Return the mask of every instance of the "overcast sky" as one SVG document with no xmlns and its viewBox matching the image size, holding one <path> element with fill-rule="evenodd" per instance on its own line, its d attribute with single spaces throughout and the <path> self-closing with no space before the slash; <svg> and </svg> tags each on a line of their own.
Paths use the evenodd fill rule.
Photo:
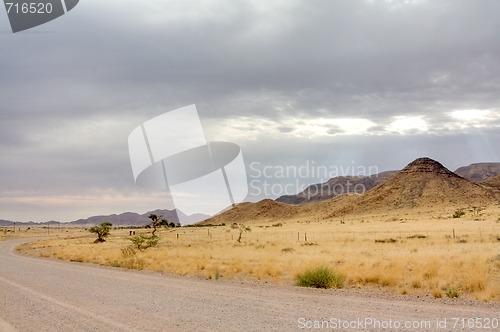
<svg viewBox="0 0 500 332">
<path fill-rule="evenodd" d="M 259 170 L 277 170 L 281 167 L 321 165 L 344 171 L 373 167 L 381 171 L 400 169 L 417 157 L 428 156 L 436 159 L 452 170 L 475 162 L 500 161 L 500 19 L 500 1 L 491 0 L 417 1 L 249 0 L 179 1 L 83 0 L 69 13 L 51 22 L 24 32 L 12 34 L 5 10 L 0 12 L 0 219 L 23 221 L 68 221 L 89 216 L 130 211 L 143 213 L 156 208 L 172 208 L 166 193 L 138 188 L 134 181 L 128 154 L 127 139 L 132 130 L 149 119 L 180 107 L 196 104 L 208 140 L 237 143 L 242 150 L 250 180 L 264 181 Z M 248 200 L 254 201 L 266 196 L 251 187 Z M 274 183 L 297 183 L 294 178 L 275 176 Z M 323 177 L 310 174 L 301 184 L 319 182 Z"/>
</svg>

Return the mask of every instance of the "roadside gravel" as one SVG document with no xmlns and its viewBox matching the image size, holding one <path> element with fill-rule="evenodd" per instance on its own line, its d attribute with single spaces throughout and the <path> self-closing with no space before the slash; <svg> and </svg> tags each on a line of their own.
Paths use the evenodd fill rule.
<svg viewBox="0 0 500 332">
<path fill-rule="evenodd" d="M 0 331 L 222 331 L 267 331 L 322 330 L 314 327 L 320 326 L 326 330 L 359 331 L 500 331 L 500 327 L 494 325 L 500 318 L 500 303 L 483 303 L 471 301 L 407 297 L 362 290 L 321 290 L 222 280 L 206 280 L 91 265 L 28 257 L 16 253 L 14 247 L 28 240 L 20 239 L 0 242 Z M 479 322 L 485 323 L 490 320 L 490 328 L 477 328 Z M 474 329 L 470 328 L 468 318 L 476 318 Z"/>
</svg>

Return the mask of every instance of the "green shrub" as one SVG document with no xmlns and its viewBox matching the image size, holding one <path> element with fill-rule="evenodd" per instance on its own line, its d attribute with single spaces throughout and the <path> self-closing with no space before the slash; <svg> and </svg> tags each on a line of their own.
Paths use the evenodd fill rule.
<svg viewBox="0 0 500 332">
<path fill-rule="evenodd" d="M 331 288 L 341 288 L 344 286 L 345 278 L 340 274 L 334 271 L 328 266 L 319 266 L 317 267 L 311 268 L 300 274 L 296 278 L 296 285 L 302 287 L 322 288 L 326 289 Z"/>
<path fill-rule="evenodd" d="M 156 247 L 158 245 L 159 239 L 157 236 L 148 236 L 144 234 L 139 234 L 129 239 L 133 244 L 133 248 L 137 247 L 136 248 L 141 251 L 145 251 L 147 249 L 152 247 Z M 122 254 L 123 256 L 124 252 L 122 249 Z M 125 254 L 127 254 L 126 251 Z"/>
</svg>

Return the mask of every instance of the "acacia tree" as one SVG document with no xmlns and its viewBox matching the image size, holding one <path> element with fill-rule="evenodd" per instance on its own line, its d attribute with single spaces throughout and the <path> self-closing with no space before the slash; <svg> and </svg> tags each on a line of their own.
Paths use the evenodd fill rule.
<svg viewBox="0 0 500 332">
<path fill-rule="evenodd" d="M 109 236 L 112 225 L 110 222 L 104 222 L 100 224 L 101 225 L 90 227 L 89 232 L 97 234 L 98 238 L 93 242 L 95 243 L 101 243 L 106 241 L 105 238 Z"/>
<path fill-rule="evenodd" d="M 152 237 L 156 237 L 155 233 L 158 227 L 162 226 L 163 225 L 167 226 L 169 225 L 168 220 L 164 219 L 162 219 L 162 215 L 151 214 L 147 217 L 153 221 L 148 226 L 152 227 L 153 229 L 152 233 Z"/>
</svg>

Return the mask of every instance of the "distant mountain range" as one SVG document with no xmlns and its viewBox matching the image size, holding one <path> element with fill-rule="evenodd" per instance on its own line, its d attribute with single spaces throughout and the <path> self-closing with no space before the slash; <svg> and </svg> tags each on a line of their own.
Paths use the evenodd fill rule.
<svg viewBox="0 0 500 332">
<path fill-rule="evenodd" d="M 322 211 L 323 215 L 381 208 L 423 207 L 437 205 L 486 205 L 492 202 L 499 203 L 500 189 L 500 163 L 478 163 L 458 168 L 454 174 L 438 162 L 428 158 L 419 158 L 400 171 L 389 171 L 370 176 L 347 176 L 332 178 L 325 183 L 315 184 L 298 194 L 279 197 L 276 201 L 267 199 L 257 203 L 241 203 L 210 219 L 207 215 L 197 214 L 186 217 L 180 210 L 156 210 L 141 214 L 129 212 L 102 216 L 95 216 L 70 222 L 64 225 L 93 225 L 108 221 L 117 226 L 135 226 L 146 225 L 151 221 L 146 217 L 150 214 L 161 215 L 168 220 L 179 224 L 177 213 L 182 216 L 182 220 L 187 220 L 186 224 L 192 224 L 208 219 L 206 223 L 229 222 L 243 218 L 266 219 L 273 220 L 313 212 L 313 210 Z M 57 220 L 42 223 L 26 222 L 16 222 L 17 225 L 58 225 Z M 15 222 L 7 220 L 0 220 L 0 227 L 12 226 Z"/>
<path fill-rule="evenodd" d="M 389 179 L 399 171 L 389 171 L 369 176 L 343 176 L 333 178 L 324 183 L 316 184 L 310 186 L 300 193 L 293 195 L 285 195 L 276 199 L 277 202 L 289 204 L 303 204 L 325 200 L 327 200 L 345 194 L 349 194 L 353 193 L 360 194 L 370 190 Z M 500 163 L 477 163 L 458 168 L 454 173 L 472 182 L 479 183 L 491 180 L 495 177 L 500 176 Z"/>
<path fill-rule="evenodd" d="M 192 224 L 207 219 L 209 216 L 201 214 L 196 214 L 188 216 L 179 210 L 170 210 L 162 209 L 164 210 L 157 209 L 159 210 L 150 211 L 143 214 L 128 212 L 117 214 L 90 217 L 85 219 L 80 219 L 66 223 L 61 223 L 56 221 L 52 221 L 40 223 L 28 222 L 16 222 L 16 225 L 31 226 L 39 225 L 43 226 L 48 224 L 53 225 L 60 224 L 78 226 L 87 226 L 96 225 L 105 222 L 110 222 L 115 226 L 137 226 L 146 225 L 152 221 L 147 217 L 151 214 L 160 215 L 169 221 L 180 225 L 178 213 L 181 216 L 182 220 L 186 220 L 185 224 Z M 0 220 L 0 226 L 12 226 L 15 222 L 6 220 Z"/>
<path fill-rule="evenodd" d="M 18 221 L 16 222 L 8 220 L 0 219 L 0 227 L 4 227 L 13 226 L 15 222 L 16 225 L 31 226 L 40 226 L 55 225 L 62 224 L 58 221 L 54 221 L 40 222 L 39 223 L 31 221 L 27 222 L 20 222 Z"/>
</svg>

